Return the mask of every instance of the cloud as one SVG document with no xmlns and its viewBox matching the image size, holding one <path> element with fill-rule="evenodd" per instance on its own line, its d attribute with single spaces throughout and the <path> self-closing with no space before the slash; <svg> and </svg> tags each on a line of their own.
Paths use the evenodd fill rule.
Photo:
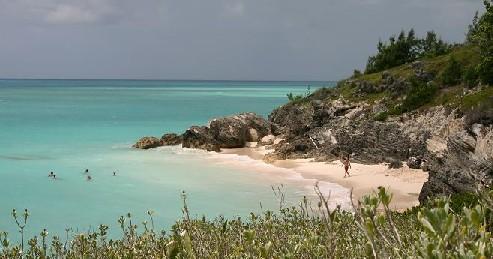
<svg viewBox="0 0 493 259">
<path fill-rule="evenodd" d="M 130 0 L 18 0 L 14 1 L 10 0 L 0 0 L 0 18 L 4 19 L 29 21 L 33 23 L 64 24 L 79 24 L 102 23 L 115 22 L 122 20 L 126 17 L 130 17 L 139 10 L 139 4 Z M 152 2 L 152 0 L 147 0 L 142 2 L 142 7 Z"/>
<path fill-rule="evenodd" d="M 101 17 L 98 13 L 93 10 L 80 8 L 81 7 L 69 5 L 58 5 L 54 9 L 47 13 L 45 17 L 47 22 L 54 23 L 87 23 L 94 22 L 98 21 Z"/>
<path fill-rule="evenodd" d="M 232 16 L 241 16 L 243 15 L 245 11 L 245 7 L 243 3 L 241 2 L 234 2 L 232 3 L 228 3 L 226 6 L 226 14 Z"/>
</svg>

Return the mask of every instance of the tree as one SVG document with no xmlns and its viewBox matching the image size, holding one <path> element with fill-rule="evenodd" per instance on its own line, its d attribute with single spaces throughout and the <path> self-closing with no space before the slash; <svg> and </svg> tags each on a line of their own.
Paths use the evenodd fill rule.
<svg viewBox="0 0 493 259">
<path fill-rule="evenodd" d="M 432 31 L 427 33 L 427 37 L 424 39 L 417 38 L 413 29 L 411 29 L 406 35 L 405 31 L 401 31 L 397 38 L 394 36 L 390 37 L 387 43 L 380 41 L 377 46 L 377 54 L 369 57 L 366 68 L 365 73 L 373 73 L 382 71 L 393 67 L 412 62 L 419 58 L 426 57 L 433 57 L 445 54 L 451 50 L 450 45 L 444 42 Z"/>
<path fill-rule="evenodd" d="M 479 24 L 479 12 L 476 11 L 475 15 L 473 19 L 472 24 L 469 25 L 468 31 L 466 35 L 466 43 L 474 44 L 475 43 L 475 37 L 477 36 Z"/>
<path fill-rule="evenodd" d="M 486 11 L 480 19 L 478 23 L 478 27 L 475 33 L 474 40 L 478 45 L 480 49 L 480 57 L 481 55 L 480 63 L 478 67 L 478 72 L 481 82 L 485 84 L 493 85 L 493 6 L 490 0 L 485 0 L 484 3 Z"/>
<path fill-rule="evenodd" d="M 458 84 L 461 82 L 463 71 L 463 67 L 461 63 L 460 63 L 452 56 L 449 60 L 442 73 L 440 77 L 441 80 L 444 85 L 449 86 L 453 86 Z"/>
</svg>

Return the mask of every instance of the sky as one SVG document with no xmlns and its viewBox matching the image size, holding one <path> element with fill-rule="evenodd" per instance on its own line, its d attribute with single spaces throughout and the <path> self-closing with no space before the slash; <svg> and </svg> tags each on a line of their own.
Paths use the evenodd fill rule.
<svg viewBox="0 0 493 259">
<path fill-rule="evenodd" d="M 378 39 L 385 39 L 403 29 L 415 28 L 418 35 L 423 35 L 429 30 L 437 31 L 446 41 L 463 42 L 467 27 L 477 10 L 482 11 L 482 0 L 64 0 L 0 0 L 0 78 L 54 78 L 175 79 L 218 80 L 339 80 L 351 74 L 354 69 L 364 69 L 368 55 L 375 54 Z"/>
</svg>

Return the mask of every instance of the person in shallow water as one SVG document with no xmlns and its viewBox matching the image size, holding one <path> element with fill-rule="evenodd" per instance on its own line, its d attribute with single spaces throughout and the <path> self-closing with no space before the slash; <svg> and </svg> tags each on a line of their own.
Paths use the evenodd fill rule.
<svg viewBox="0 0 493 259">
<path fill-rule="evenodd" d="M 89 173 L 89 169 L 85 169 L 84 173 Z"/>
<path fill-rule="evenodd" d="M 89 174 L 87 177 L 87 181 L 91 181 L 92 179 L 92 178 Z"/>
<path fill-rule="evenodd" d="M 48 176 L 49 177 L 53 177 L 53 179 L 56 179 L 56 176 L 52 170 Z"/>
<path fill-rule="evenodd" d="M 116 176 L 116 171 L 113 171 L 113 176 Z"/>
<path fill-rule="evenodd" d="M 342 159 L 342 162 L 344 166 L 345 173 L 344 178 L 349 177 L 350 175 L 348 170 L 351 168 L 350 159 L 349 155 L 347 155 L 347 157 Z"/>
</svg>

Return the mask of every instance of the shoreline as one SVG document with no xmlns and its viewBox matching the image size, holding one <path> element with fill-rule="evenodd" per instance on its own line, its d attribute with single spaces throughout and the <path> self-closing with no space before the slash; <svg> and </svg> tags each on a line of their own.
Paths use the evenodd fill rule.
<svg viewBox="0 0 493 259">
<path fill-rule="evenodd" d="M 387 188 L 393 196 L 390 208 L 399 211 L 403 211 L 419 204 L 418 198 L 421 188 L 428 178 L 428 173 L 420 169 L 410 169 L 405 164 L 402 168 L 396 169 L 388 169 L 387 165 L 383 164 L 369 165 L 355 163 L 351 163 L 352 167 L 349 171 L 352 177 L 343 178 L 344 173 L 342 165 L 339 161 L 325 162 L 313 162 L 312 159 L 301 159 L 277 160 L 272 163 L 268 163 L 263 160 L 264 155 L 269 152 L 263 147 L 245 147 L 247 148 L 224 149 L 218 154 L 229 154 L 248 157 L 254 160 L 279 168 L 292 170 L 301 175 L 304 180 L 308 180 L 315 179 L 316 181 L 325 182 L 336 184 L 348 190 L 349 194 L 352 190 L 352 197 L 354 204 L 365 195 L 369 194 L 380 186 Z M 350 198 L 348 193 L 347 201 Z M 326 196 L 330 193 L 324 193 Z"/>
</svg>

